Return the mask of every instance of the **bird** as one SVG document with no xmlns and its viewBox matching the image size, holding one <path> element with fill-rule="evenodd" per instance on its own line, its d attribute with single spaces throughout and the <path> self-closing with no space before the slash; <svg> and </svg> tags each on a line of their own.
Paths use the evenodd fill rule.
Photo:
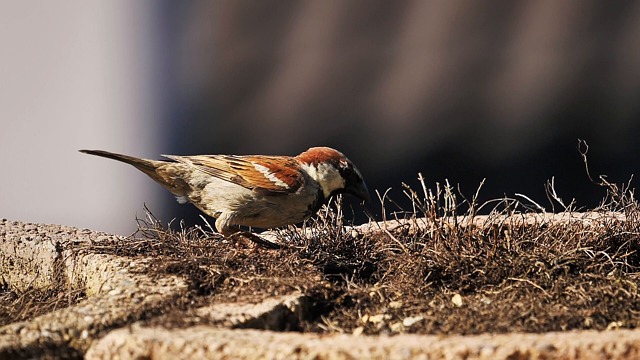
<svg viewBox="0 0 640 360">
<path fill-rule="evenodd" d="M 276 228 L 299 223 L 312 216 L 334 195 L 343 194 L 353 195 L 364 202 L 370 202 L 370 194 L 360 171 L 344 154 L 330 147 L 312 147 L 296 156 L 240 155 L 193 155 L 189 156 L 161 155 L 167 160 L 152 160 L 100 150 L 78 150 L 83 153 L 108 158 L 132 165 L 171 192 L 181 204 L 189 202 L 205 214 L 215 218 L 215 229 L 226 238 L 240 232 L 248 236 L 251 240 L 261 243 L 255 236 L 241 230 L 239 226 L 266 229 Z"/>
</svg>

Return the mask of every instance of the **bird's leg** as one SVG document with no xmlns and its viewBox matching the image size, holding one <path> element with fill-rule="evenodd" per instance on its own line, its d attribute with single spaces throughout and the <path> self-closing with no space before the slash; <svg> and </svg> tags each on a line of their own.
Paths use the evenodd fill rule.
<svg viewBox="0 0 640 360">
<path fill-rule="evenodd" d="M 240 238 L 247 239 L 251 241 L 257 245 L 269 249 L 279 249 L 282 247 L 277 244 L 267 240 L 257 235 L 247 231 L 243 231 L 239 230 L 231 236 L 235 238 Z"/>
<path fill-rule="evenodd" d="M 262 247 L 270 249 L 280 249 L 281 247 L 280 245 L 276 244 L 248 231 L 244 231 L 238 228 L 228 228 L 223 232 L 221 232 L 226 238 L 240 240 L 249 240 L 255 244 Z"/>
<path fill-rule="evenodd" d="M 279 249 L 282 247 L 277 244 L 262 238 L 259 236 L 247 231 L 244 231 L 237 227 L 228 224 L 223 221 L 219 220 L 224 218 L 221 215 L 216 221 L 216 228 L 225 238 L 241 240 L 242 239 L 251 241 L 257 245 L 270 249 Z"/>
</svg>

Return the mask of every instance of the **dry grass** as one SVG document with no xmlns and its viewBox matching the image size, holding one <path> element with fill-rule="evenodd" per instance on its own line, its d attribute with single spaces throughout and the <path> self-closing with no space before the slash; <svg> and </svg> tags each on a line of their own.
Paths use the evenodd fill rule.
<svg viewBox="0 0 640 360">
<path fill-rule="evenodd" d="M 45 314 L 75 304 L 85 298 L 85 294 L 81 291 L 62 289 L 56 287 L 52 287 L 44 290 L 31 289 L 18 293 L 6 289 L 0 288 L 0 326 L 6 325 L 10 323 L 32 319 L 37 316 Z"/>
</svg>

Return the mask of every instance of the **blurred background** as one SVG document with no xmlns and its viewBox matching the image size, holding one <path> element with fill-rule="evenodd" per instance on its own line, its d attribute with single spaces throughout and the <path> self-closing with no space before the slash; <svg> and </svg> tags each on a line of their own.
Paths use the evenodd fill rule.
<svg viewBox="0 0 640 360">
<path fill-rule="evenodd" d="M 193 206 L 178 206 L 171 195 L 130 166 L 78 153 L 79 148 L 98 148 L 156 159 L 161 154 L 296 154 L 311 146 L 326 145 L 342 150 L 360 169 L 372 190 L 386 191 L 402 208 L 408 205 L 401 186 L 402 181 L 420 190 L 416 175 L 421 171 L 429 188 L 447 179 L 469 197 L 486 177 L 480 198 L 485 200 L 522 193 L 552 211 L 543 184 L 554 176 L 558 195 L 583 207 L 597 206 L 605 192 L 588 180 L 577 147 L 578 138 L 588 141 L 592 175 L 607 174 L 610 181 L 627 182 L 640 165 L 640 2 L 567 1 L 563 0 L 474 2 L 405 0 L 393 1 L 109 1 L 85 2 L 68 0 L 0 2 L 0 218 L 71 225 L 127 235 L 136 228 L 135 216 L 142 217 L 144 203 L 165 223 L 174 218 L 202 224 Z M 376 201 L 370 207 L 379 214 Z"/>
</svg>

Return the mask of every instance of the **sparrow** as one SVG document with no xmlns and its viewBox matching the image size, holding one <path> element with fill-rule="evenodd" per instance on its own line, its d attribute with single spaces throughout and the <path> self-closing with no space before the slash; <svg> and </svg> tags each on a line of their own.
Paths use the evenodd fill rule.
<svg viewBox="0 0 640 360">
<path fill-rule="evenodd" d="M 334 195 L 345 193 L 359 198 L 365 202 L 370 201 L 370 195 L 360 172 L 343 153 L 328 147 L 313 147 L 295 156 L 237 155 L 200 155 L 190 156 L 160 155 L 168 160 L 151 160 L 99 150 L 79 150 L 80 152 L 112 159 L 133 165 L 175 195 L 179 203 L 191 203 L 204 213 L 216 219 L 215 226 L 218 232 L 227 237 L 240 232 L 239 226 L 244 226 L 267 229 L 299 223 L 313 215 Z"/>
</svg>

